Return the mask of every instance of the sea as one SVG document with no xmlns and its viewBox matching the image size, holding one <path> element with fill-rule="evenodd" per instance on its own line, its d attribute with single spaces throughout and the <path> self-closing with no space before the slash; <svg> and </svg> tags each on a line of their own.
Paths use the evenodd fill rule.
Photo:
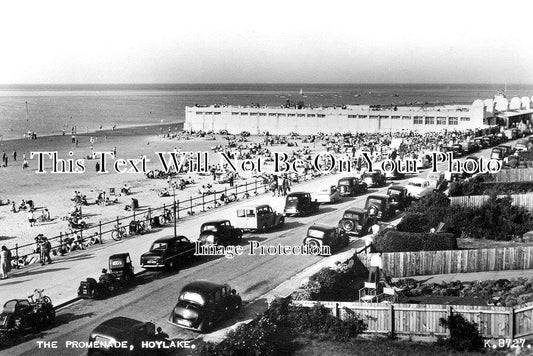
<svg viewBox="0 0 533 356">
<path fill-rule="evenodd" d="M 506 85 L 502 84 L 104 84 L 84 85 L 80 84 L 42 85 L 0 85 L 0 140 L 22 138 L 30 131 L 40 135 L 60 135 L 64 130 L 68 135 L 75 129 L 77 134 L 98 131 L 96 130 L 146 125 L 163 125 L 185 121 L 185 106 L 217 104 L 242 105 L 256 104 L 278 106 L 288 102 L 316 106 L 327 106 L 351 104 L 380 105 L 416 105 L 469 104 L 478 99 L 492 98 L 505 88 L 505 94 L 507 98 L 533 95 L 533 85 Z"/>
</svg>

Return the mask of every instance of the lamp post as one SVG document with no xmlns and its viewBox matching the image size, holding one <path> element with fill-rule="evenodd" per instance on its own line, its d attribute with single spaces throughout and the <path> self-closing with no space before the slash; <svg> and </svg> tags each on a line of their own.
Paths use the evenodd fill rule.
<svg viewBox="0 0 533 356">
<path fill-rule="evenodd" d="M 175 188 L 174 184 L 171 184 L 171 186 L 173 190 L 173 209 L 174 227 L 174 237 L 177 237 L 177 218 L 176 207 Z"/>
</svg>

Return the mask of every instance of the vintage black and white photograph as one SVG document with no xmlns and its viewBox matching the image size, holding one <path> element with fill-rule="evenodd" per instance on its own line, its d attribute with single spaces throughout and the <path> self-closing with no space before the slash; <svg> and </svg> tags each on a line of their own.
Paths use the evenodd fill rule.
<svg viewBox="0 0 533 356">
<path fill-rule="evenodd" d="M 473 2 L 456 0 L 288 1 L 7 0 L 0 4 L 0 274 L 0 355 L 335 356 L 362 355 L 533 355 L 533 4 L 526 0 Z"/>
</svg>

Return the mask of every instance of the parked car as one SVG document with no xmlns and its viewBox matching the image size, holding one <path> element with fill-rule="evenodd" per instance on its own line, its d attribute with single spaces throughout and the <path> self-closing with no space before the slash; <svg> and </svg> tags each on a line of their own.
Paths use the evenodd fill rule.
<svg viewBox="0 0 533 356">
<path fill-rule="evenodd" d="M 225 320 L 241 309 L 242 305 L 241 297 L 228 284 L 219 284 L 206 281 L 195 281 L 184 286 L 179 294 L 177 303 L 171 312 L 168 321 L 171 324 L 180 327 L 199 331 L 204 333 L 210 330 L 219 322 Z"/>
<path fill-rule="evenodd" d="M 234 221 L 235 227 L 242 230 L 255 231 L 267 231 L 267 230 L 280 227 L 284 225 L 285 219 L 283 215 L 278 213 L 272 209 L 269 205 L 263 204 L 264 205 L 248 206 L 237 209 L 236 213 L 236 217 Z"/>
<path fill-rule="evenodd" d="M 513 150 L 516 152 L 527 152 L 528 150 L 528 146 L 529 142 L 526 140 L 522 140 L 518 142 L 515 145 Z"/>
<path fill-rule="evenodd" d="M 396 212 L 396 208 L 394 204 L 391 204 L 392 201 L 390 196 L 385 194 L 372 194 L 367 197 L 364 209 L 368 211 L 369 216 L 378 220 L 383 220 L 388 219 L 394 217 Z"/>
<path fill-rule="evenodd" d="M 89 344 L 92 345 L 88 350 L 88 355 L 99 355 L 103 354 L 122 355 L 138 355 L 142 356 L 147 355 L 162 355 L 166 350 L 153 349 L 142 347 L 143 342 L 162 340 L 161 336 L 156 335 L 155 325 L 150 322 L 144 322 L 130 318 L 120 316 L 108 320 L 97 326 L 91 333 L 89 337 Z M 104 346 L 116 343 L 121 343 L 124 342 L 129 346 L 125 349 L 121 348 L 107 348 Z M 93 347 L 100 344 L 102 348 Z"/>
<path fill-rule="evenodd" d="M 54 323 L 56 314 L 50 298 L 42 295 L 43 290 L 36 289 L 34 293 L 35 299 L 33 295 L 28 299 L 13 299 L 4 303 L 0 318 L 0 337 L 11 339 L 21 335 L 28 331 L 36 331 L 41 329 Z"/>
<path fill-rule="evenodd" d="M 200 230 L 200 235 L 198 241 L 203 244 L 210 244 L 221 245 L 225 246 L 238 244 L 242 242 L 242 237 L 243 233 L 241 229 L 236 228 L 232 226 L 230 221 L 222 219 L 223 220 L 215 220 L 207 222 L 202 224 Z"/>
<path fill-rule="evenodd" d="M 345 177 L 338 180 L 337 189 L 339 192 L 340 196 L 355 196 L 358 194 L 363 193 L 367 191 L 367 184 L 360 179 L 356 177 Z"/>
<path fill-rule="evenodd" d="M 429 183 L 430 186 L 435 189 L 444 181 L 444 173 L 440 172 L 429 172 L 426 179 Z"/>
<path fill-rule="evenodd" d="M 367 210 L 359 208 L 350 208 L 344 212 L 343 216 L 339 222 L 338 226 L 343 230 L 349 235 L 353 235 L 360 236 L 366 235 L 369 231 L 371 227 L 375 222 L 375 218 L 371 218 Z"/>
<path fill-rule="evenodd" d="M 308 228 L 306 236 L 303 241 L 303 245 L 307 245 L 310 247 L 315 247 L 319 251 L 323 252 L 326 247 L 329 247 L 331 251 L 336 251 L 348 246 L 349 242 L 349 236 L 345 232 L 345 231 L 334 226 L 330 226 L 319 224 L 315 224 Z"/>
<path fill-rule="evenodd" d="M 451 150 L 453 153 L 455 158 L 456 157 L 461 157 L 465 155 L 465 151 L 463 150 L 463 146 L 460 144 L 454 144 L 451 146 Z"/>
<path fill-rule="evenodd" d="M 491 154 L 490 159 L 497 160 L 504 160 L 504 159 L 506 156 L 506 149 L 505 149 L 501 147 L 494 147 L 491 152 Z"/>
<path fill-rule="evenodd" d="M 140 263 L 143 268 L 161 268 L 172 269 L 179 265 L 192 261 L 194 259 L 195 245 L 186 236 L 171 236 L 157 239 L 152 244 L 149 251 L 141 255 Z"/>
<path fill-rule="evenodd" d="M 318 201 L 320 203 L 334 203 L 340 201 L 341 198 L 339 190 L 338 190 L 336 185 L 330 185 L 332 186 L 328 186 L 321 189 L 317 192 L 311 193 L 311 199 L 314 200 Z"/>
<path fill-rule="evenodd" d="M 497 147 L 500 147 L 504 149 L 505 151 L 505 157 L 507 157 L 513 154 L 514 152 L 514 150 L 512 146 L 508 145 L 500 145 Z"/>
<path fill-rule="evenodd" d="M 430 193 L 434 190 L 427 180 L 419 177 L 415 177 L 408 180 L 406 187 L 409 195 L 415 199 L 419 199 Z"/>
<path fill-rule="evenodd" d="M 385 185 L 386 184 L 384 175 L 379 170 L 375 170 L 372 172 L 365 172 L 362 177 L 364 183 L 366 183 L 367 187 L 380 187 Z"/>
<path fill-rule="evenodd" d="M 484 149 L 489 147 L 489 143 L 487 141 L 483 140 L 483 137 L 476 137 L 475 139 L 474 137 L 474 141 L 479 148 L 480 149 Z"/>
<path fill-rule="evenodd" d="M 77 291 L 78 297 L 86 299 L 96 299 L 105 298 L 112 295 L 129 286 L 134 279 L 134 268 L 129 253 L 121 253 L 119 254 L 115 254 L 109 257 L 109 269 L 101 276 L 99 281 L 97 281 L 93 278 L 87 278 L 85 281 L 81 281 Z M 105 275 L 105 279 L 101 277 Z"/>
<path fill-rule="evenodd" d="M 521 130 L 516 128 L 515 128 L 511 130 L 511 139 L 523 138 L 522 137 L 524 136 Z"/>
<path fill-rule="evenodd" d="M 466 154 L 470 154 L 475 152 L 479 150 L 479 147 L 472 141 L 465 141 L 460 143 L 462 147 L 462 149 L 465 153 Z"/>
<path fill-rule="evenodd" d="M 388 188 L 387 195 L 391 196 L 390 197 L 390 201 L 392 206 L 394 206 L 395 210 L 404 210 L 412 203 L 412 198 L 409 196 L 407 188 L 403 186 L 392 186 Z"/>
<path fill-rule="evenodd" d="M 319 204 L 316 200 L 312 200 L 310 193 L 302 192 L 295 192 L 287 195 L 285 205 L 284 211 L 284 215 L 288 216 L 293 215 L 305 216 L 319 211 Z"/>
</svg>

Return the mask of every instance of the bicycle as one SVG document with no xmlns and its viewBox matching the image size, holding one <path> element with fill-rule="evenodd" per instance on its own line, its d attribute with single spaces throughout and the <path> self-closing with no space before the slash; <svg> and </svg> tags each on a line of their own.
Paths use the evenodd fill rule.
<svg viewBox="0 0 533 356">
<path fill-rule="evenodd" d="M 113 240 L 118 241 L 127 236 L 126 228 L 122 226 L 119 226 L 122 224 L 119 222 L 114 226 L 114 230 L 111 232 L 111 236 Z"/>
</svg>

